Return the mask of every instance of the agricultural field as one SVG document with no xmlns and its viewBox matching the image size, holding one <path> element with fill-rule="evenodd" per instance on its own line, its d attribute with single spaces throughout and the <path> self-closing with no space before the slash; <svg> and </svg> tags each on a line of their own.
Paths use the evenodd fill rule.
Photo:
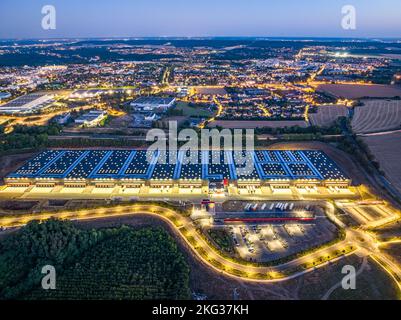
<svg viewBox="0 0 401 320">
<path fill-rule="evenodd" d="M 339 117 L 343 117 L 348 115 L 348 108 L 342 105 L 322 105 L 317 108 L 317 113 L 315 113 L 309 114 L 309 118 L 311 125 L 321 127 L 328 127 L 332 125 Z"/>
<path fill-rule="evenodd" d="M 354 132 L 359 133 L 366 133 L 386 131 L 401 128 L 401 100 L 363 100 L 364 105 L 356 107 L 354 116 L 352 120 L 352 127 Z"/>
<path fill-rule="evenodd" d="M 118 228 L 83 230 L 77 228 L 70 222 L 50 220 L 42 224 L 34 222 L 3 239 L 0 258 L 0 299 L 60 299 L 64 300 L 75 299 L 188 299 L 190 295 L 189 286 L 189 267 L 174 241 L 163 229 L 149 227 L 138 229 L 123 226 Z M 41 267 L 48 264 L 53 265 L 57 271 L 57 289 L 46 291 L 40 289 Z"/>
<path fill-rule="evenodd" d="M 380 135 L 372 135 L 363 137 L 363 140 L 368 146 L 375 158 L 379 163 L 381 168 L 385 173 L 387 178 L 398 191 L 401 192 L 401 164 L 400 159 L 399 150 L 401 150 L 401 132 L 395 132 L 395 133 Z"/>
<path fill-rule="evenodd" d="M 325 92 L 339 98 L 351 99 L 355 99 L 367 97 L 374 98 L 386 98 L 401 97 L 401 86 L 389 85 L 367 84 L 322 84 L 317 87 L 317 90 Z"/>
</svg>

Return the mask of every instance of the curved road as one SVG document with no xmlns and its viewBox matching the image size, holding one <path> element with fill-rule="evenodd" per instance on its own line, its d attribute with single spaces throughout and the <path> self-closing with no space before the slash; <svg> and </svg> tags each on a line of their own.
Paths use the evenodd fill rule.
<svg viewBox="0 0 401 320">
<path fill-rule="evenodd" d="M 261 282 L 277 282 L 291 279 L 312 271 L 328 264 L 328 261 L 321 263 L 320 259 L 335 261 L 346 255 L 334 255 L 335 251 L 340 252 L 350 245 L 348 237 L 344 240 L 325 248 L 316 251 L 286 263 L 270 267 L 262 266 L 256 266 L 249 263 L 240 263 L 233 260 L 222 255 L 213 247 L 207 243 L 201 234 L 197 231 L 190 218 L 184 216 L 170 209 L 153 205 L 132 205 L 130 206 L 122 206 L 107 208 L 100 208 L 75 211 L 66 211 L 51 213 L 34 214 L 19 216 L 6 217 L 0 218 L 0 226 L 7 227 L 17 227 L 22 226 L 33 220 L 43 220 L 55 217 L 63 219 L 78 220 L 84 220 L 108 217 L 141 214 L 149 214 L 163 219 L 168 222 L 189 246 L 198 258 L 209 267 L 220 273 L 243 280 Z M 312 266 L 313 260 L 316 266 L 297 272 L 294 270 L 305 264 Z M 353 244 L 355 250 L 346 254 L 353 253 L 360 248 Z"/>
</svg>

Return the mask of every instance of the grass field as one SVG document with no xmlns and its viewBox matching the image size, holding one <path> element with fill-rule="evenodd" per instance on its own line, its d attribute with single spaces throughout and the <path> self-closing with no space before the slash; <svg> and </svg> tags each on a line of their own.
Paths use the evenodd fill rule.
<svg viewBox="0 0 401 320">
<path fill-rule="evenodd" d="M 351 256 L 324 268 L 312 274 L 305 276 L 299 295 L 301 299 L 321 299 L 327 294 L 326 298 L 329 300 L 368 300 L 366 299 L 381 300 L 395 299 L 399 298 L 399 293 L 395 283 L 374 261 L 368 258 L 366 265 L 364 266 L 362 259 L 355 256 Z M 342 274 L 342 268 L 346 265 L 350 265 L 354 267 L 357 272 L 361 269 L 361 273 L 356 278 L 356 286 L 355 290 L 344 290 L 341 285 L 341 281 L 346 274 Z M 328 293 L 331 288 L 335 289 L 329 295 Z"/>
<path fill-rule="evenodd" d="M 213 114 L 212 112 L 203 106 L 193 107 L 184 102 L 178 102 L 175 107 L 174 109 L 176 110 L 183 111 L 183 116 L 194 117 L 208 118 L 212 116 Z"/>
<path fill-rule="evenodd" d="M 223 250 L 229 253 L 234 253 L 234 248 L 232 239 L 225 229 L 209 229 L 207 232 L 210 237 L 215 243 L 215 244 Z"/>
</svg>

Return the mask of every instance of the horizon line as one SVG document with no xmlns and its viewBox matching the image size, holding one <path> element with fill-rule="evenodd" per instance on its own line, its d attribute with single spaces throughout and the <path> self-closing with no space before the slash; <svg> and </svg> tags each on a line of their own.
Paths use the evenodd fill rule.
<svg viewBox="0 0 401 320">
<path fill-rule="evenodd" d="M 331 40 L 335 39 L 352 40 L 401 40 L 401 36 L 399 37 L 384 36 L 382 37 L 362 37 L 364 36 L 356 37 L 328 36 L 139 36 L 95 36 L 91 37 L 56 37 L 52 38 L 38 37 L 32 37 L 4 38 L 0 38 L 0 41 L 16 41 L 39 40 L 97 40 L 95 39 L 102 40 L 147 40 L 151 39 L 182 40 L 192 40 L 215 39 L 257 39 L 261 40 L 280 39 L 294 39 L 298 40 L 311 39 L 324 39 Z"/>
</svg>

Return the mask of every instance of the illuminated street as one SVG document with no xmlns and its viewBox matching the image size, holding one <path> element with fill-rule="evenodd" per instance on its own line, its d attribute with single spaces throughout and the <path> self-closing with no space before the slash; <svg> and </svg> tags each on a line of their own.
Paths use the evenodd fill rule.
<svg viewBox="0 0 401 320">
<path fill-rule="evenodd" d="M 154 205 L 132 205 L 127 206 L 82 210 L 70 212 L 64 211 L 57 213 L 47 213 L 35 214 L 17 217 L 0 217 L 0 226 L 9 228 L 21 226 L 32 220 L 44 220 L 53 217 L 76 220 L 96 219 L 126 215 L 144 214 L 155 215 L 169 222 L 186 242 L 201 261 L 217 271 L 235 277 L 251 281 L 270 282 L 285 281 L 324 266 L 331 261 L 335 261 L 345 255 L 361 252 L 371 256 L 388 272 L 392 275 L 400 288 L 400 280 L 401 270 L 399 266 L 392 262 L 380 252 L 378 243 L 370 236 L 360 231 L 355 231 L 347 228 L 346 238 L 342 241 L 328 247 L 314 252 L 280 265 L 269 267 L 256 267 L 251 264 L 239 263 L 221 256 L 217 250 L 209 245 L 197 231 L 190 219 L 177 213 L 172 210 Z M 306 266 L 304 271 L 292 273 L 290 272 L 302 265 Z"/>
</svg>

